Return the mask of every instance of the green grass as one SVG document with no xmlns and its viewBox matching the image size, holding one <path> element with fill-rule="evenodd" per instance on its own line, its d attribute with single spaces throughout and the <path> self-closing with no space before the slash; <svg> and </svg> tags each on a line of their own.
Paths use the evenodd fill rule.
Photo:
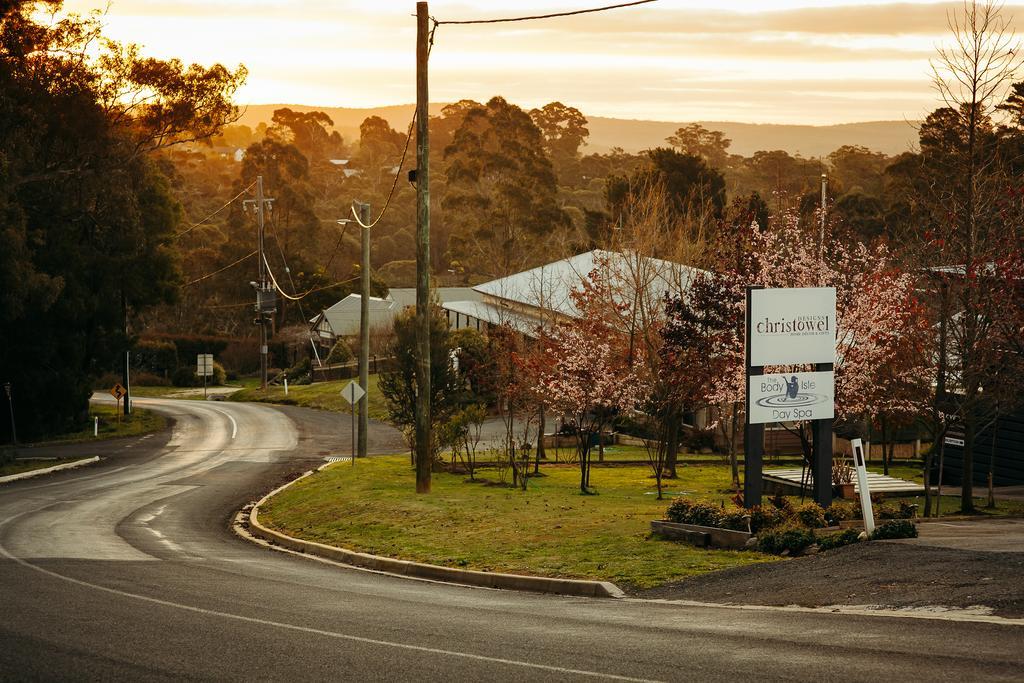
<svg viewBox="0 0 1024 683">
<path fill-rule="evenodd" d="M 229 400 L 234 401 L 261 402 L 300 406 L 337 412 L 349 413 L 352 407 L 339 393 L 351 380 L 337 380 L 304 385 L 290 385 L 288 396 L 285 396 L 283 386 L 270 386 L 265 393 L 258 385 L 249 387 L 230 395 Z M 377 386 L 377 375 L 371 374 L 368 379 L 368 413 L 370 418 L 381 421 L 387 421 L 388 415 L 385 401 Z"/>
<path fill-rule="evenodd" d="M 268 501 L 260 520 L 290 535 L 356 550 L 398 558 L 464 568 L 545 576 L 607 580 L 626 585 L 649 587 L 708 571 L 776 559 L 753 552 L 705 550 L 649 536 L 649 521 L 663 518 L 671 496 L 660 502 L 655 498 L 653 481 L 646 466 L 595 468 L 590 479 L 598 495 L 586 496 L 578 494 L 578 470 L 572 465 L 545 465 L 542 471 L 546 476 L 530 480 L 527 492 L 485 483 L 469 483 L 465 475 L 434 473 L 432 494 L 416 495 L 408 455 L 372 458 L 354 465 L 339 463 L 305 479 Z M 669 484 L 666 490 L 723 500 L 730 496 L 728 467 L 690 465 L 680 467 L 680 479 Z M 495 470 L 483 470 L 482 476 L 496 480 Z"/>
<path fill-rule="evenodd" d="M 65 459 L 27 460 L 21 460 L 0 464 L 0 476 L 6 476 L 34 470 L 41 469 L 85 459 L 88 458 L 69 458 Z"/>
<path fill-rule="evenodd" d="M 90 403 L 88 426 L 80 430 L 59 435 L 51 435 L 32 443 L 39 445 L 44 443 L 49 444 L 72 443 L 126 437 L 138 436 L 162 430 L 166 427 L 167 419 L 155 412 L 140 408 L 135 408 L 130 416 L 121 415 L 119 420 L 116 405 Z M 98 437 L 93 436 L 93 417 L 99 417 Z"/>
</svg>

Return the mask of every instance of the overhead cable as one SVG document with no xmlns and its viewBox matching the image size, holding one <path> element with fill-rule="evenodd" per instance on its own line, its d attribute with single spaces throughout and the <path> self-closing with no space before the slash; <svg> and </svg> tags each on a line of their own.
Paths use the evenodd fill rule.
<svg viewBox="0 0 1024 683">
<path fill-rule="evenodd" d="M 246 255 L 216 271 L 195 279 L 182 286 L 187 287 L 216 275 L 235 266 L 258 253 L 258 249 L 246 254 Z"/>
<path fill-rule="evenodd" d="M 469 20 L 454 20 L 444 21 L 434 20 L 434 25 L 460 25 L 504 23 L 553 18 L 599 12 L 651 3 L 658 0 L 639 0 L 635 1 L 593 8 L 540 15 L 493 19 Z"/>
<path fill-rule="evenodd" d="M 255 181 L 242 190 L 226 203 L 200 221 L 191 225 L 190 227 L 173 235 L 170 239 L 176 239 L 188 233 L 204 224 L 222 211 L 253 187 L 256 184 Z"/>
</svg>

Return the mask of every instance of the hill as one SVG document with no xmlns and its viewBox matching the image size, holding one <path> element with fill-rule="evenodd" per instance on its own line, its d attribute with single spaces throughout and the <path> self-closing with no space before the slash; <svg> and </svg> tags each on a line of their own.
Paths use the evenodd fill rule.
<svg viewBox="0 0 1024 683">
<path fill-rule="evenodd" d="M 722 131 L 732 142 L 730 152 L 748 156 L 759 150 L 783 150 L 806 157 L 824 156 L 843 145 L 860 145 L 891 155 L 908 151 L 917 140 L 916 122 L 900 121 L 880 121 L 819 126 L 700 121 L 705 128 Z M 634 152 L 664 144 L 665 138 L 686 123 L 609 118 L 594 116 L 589 118 L 590 137 L 584 151 L 590 153 L 605 153 L 615 146 Z M 397 130 L 405 132 L 415 107 L 411 104 L 371 108 L 320 107 L 301 105 L 261 104 L 247 106 L 239 122 L 254 127 L 260 122 L 269 122 L 275 109 L 287 107 L 300 111 L 320 110 L 328 114 L 346 141 L 358 139 L 358 126 L 365 118 L 375 115 L 385 119 Z M 444 103 L 431 104 L 431 115 L 439 114 Z"/>
</svg>

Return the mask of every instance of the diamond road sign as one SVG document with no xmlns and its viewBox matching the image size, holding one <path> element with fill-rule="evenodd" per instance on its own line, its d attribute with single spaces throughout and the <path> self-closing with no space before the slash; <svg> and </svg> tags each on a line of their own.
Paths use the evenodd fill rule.
<svg viewBox="0 0 1024 683">
<path fill-rule="evenodd" d="M 365 393 L 363 389 L 354 381 L 349 381 L 351 382 L 342 389 L 341 394 L 350 404 L 353 404 L 360 400 Z"/>
</svg>

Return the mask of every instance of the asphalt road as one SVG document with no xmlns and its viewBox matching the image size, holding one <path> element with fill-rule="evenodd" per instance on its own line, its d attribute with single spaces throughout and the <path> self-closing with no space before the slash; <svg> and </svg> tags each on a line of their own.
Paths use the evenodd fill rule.
<svg viewBox="0 0 1024 683">
<path fill-rule="evenodd" d="M 128 442 L 113 442 L 102 465 L 0 487 L 0 679 L 68 679 L 487 680 L 750 680 L 754 679 L 933 680 L 1020 679 L 1024 646 L 1024 627 L 826 613 L 699 607 L 633 600 L 567 598 L 450 586 L 340 568 L 251 545 L 230 533 L 229 520 L 239 506 L 347 444 L 347 429 L 332 415 L 260 405 L 139 399 L 136 404 L 165 411 L 176 420 L 172 432 Z M 394 431 L 379 425 L 371 435 L 371 449 L 393 449 Z"/>
</svg>

